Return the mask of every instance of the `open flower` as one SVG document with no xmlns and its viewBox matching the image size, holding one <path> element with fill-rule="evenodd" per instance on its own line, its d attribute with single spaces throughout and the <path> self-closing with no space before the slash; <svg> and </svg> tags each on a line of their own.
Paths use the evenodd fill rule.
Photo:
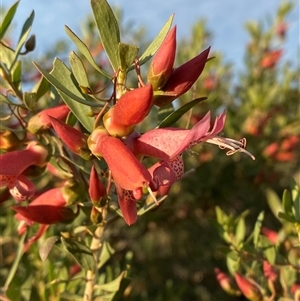
<svg viewBox="0 0 300 301">
<path fill-rule="evenodd" d="M 1 155 L 0 156 L 0 187 L 8 186 L 11 194 L 16 200 L 20 201 L 25 200 L 33 196 L 35 190 L 34 186 L 27 178 L 22 175 L 25 170 L 29 167 L 33 165 L 38 166 L 43 166 L 46 164 L 46 160 L 48 156 L 48 151 L 44 147 L 40 145 L 35 142 L 28 143 L 27 149 L 14 151 Z"/>
<path fill-rule="evenodd" d="M 226 113 L 224 112 L 217 117 L 211 130 L 210 129 L 210 112 L 209 112 L 189 130 L 185 130 L 176 128 L 162 128 L 149 131 L 137 138 L 136 134 L 133 138 L 130 136 L 124 141 L 128 140 L 128 145 L 135 155 L 143 155 L 157 158 L 165 160 L 171 160 L 200 142 L 206 142 L 218 145 L 220 148 L 228 150 L 226 154 L 231 155 L 237 152 L 243 152 L 249 155 L 254 160 L 254 156 L 245 150 L 245 139 L 238 141 L 228 138 L 217 136 L 222 130 L 225 123 Z"/>
<path fill-rule="evenodd" d="M 93 131 L 88 140 L 88 144 L 91 151 L 95 156 L 104 158 L 112 174 L 115 183 L 125 190 L 134 190 L 145 187 L 149 187 L 151 182 L 151 175 L 145 166 L 140 162 L 123 142 L 119 139 L 108 135 L 105 129 L 101 128 L 98 128 Z"/>
</svg>

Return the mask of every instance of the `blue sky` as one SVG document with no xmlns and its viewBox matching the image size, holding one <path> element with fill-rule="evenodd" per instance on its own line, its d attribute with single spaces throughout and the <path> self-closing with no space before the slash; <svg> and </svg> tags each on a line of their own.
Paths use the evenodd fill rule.
<svg viewBox="0 0 300 301">
<path fill-rule="evenodd" d="M 144 25 L 148 31 L 149 37 L 154 37 L 172 13 L 175 13 L 174 24 L 177 24 L 177 30 L 178 38 L 188 36 L 192 25 L 197 20 L 204 17 L 208 23 L 208 28 L 213 32 L 212 49 L 223 51 L 226 60 L 232 62 L 238 66 L 242 65 L 244 47 L 248 40 L 248 37 L 244 27 L 245 22 L 249 20 L 262 20 L 265 16 L 272 17 L 281 0 L 278 0 L 197 0 L 143 0 L 109 0 L 109 4 L 118 6 L 122 8 L 125 21 L 131 20 L 137 25 Z M 87 14 L 91 13 L 91 9 L 89 0 L 55 0 L 48 1 L 42 0 L 21 0 L 19 6 L 17 13 L 17 27 L 14 32 L 16 32 L 18 37 L 22 23 L 29 15 L 34 8 L 35 12 L 35 19 L 32 32 L 36 34 L 37 42 L 36 55 L 41 54 L 45 48 L 52 47 L 58 39 L 67 37 L 64 30 L 64 25 L 68 25 L 71 29 L 80 35 L 80 25 Z M 290 16 L 288 20 L 290 24 L 287 47 L 285 54 L 288 59 L 294 59 L 298 56 L 299 38 L 299 1 L 295 0 L 296 8 Z M 6 8 L 11 5 L 16 1 L 6 0 L 0 0 L 0 1 Z M 299 65 L 299 57 L 296 59 Z"/>
</svg>

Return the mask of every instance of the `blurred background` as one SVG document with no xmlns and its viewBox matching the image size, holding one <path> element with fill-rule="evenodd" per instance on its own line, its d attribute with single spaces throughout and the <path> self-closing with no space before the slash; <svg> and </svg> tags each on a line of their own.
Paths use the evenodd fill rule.
<svg viewBox="0 0 300 301">
<path fill-rule="evenodd" d="M 151 300 L 155 301 L 170 300 L 197 300 L 201 301 L 220 300 L 246 300 L 241 297 L 227 295 L 218 284 L 214 270 L 216 266 L 227 271 L 226 254 L 223 242 L 216 228 L 212 226 L 211 220 L 216 219 L 215 210 L 217 206 L 229 215 L 238 216 L 243 213 L 247 218 L 246 233 L 250 233 L 260 212 L 265 211 L 264 226 L 277 233 L 285 227 L 274 215 L 270 207 L 275 197 L 281 198 L 284 189 L 290 187 L 294 178 L 299 184 L 299 143 L 300 139 L 299 112 L 299 1 L 240 1 L 198 1 L 131 1 L 111 0 L 110 4 L 116 8 L 124 41 L 139 45 L 143 50 L 155 36 L 171 14 L 176 13 L 174 22 L 178 28 L 177 66 L 193 57 L 208 46 L 212 46 L 211 56 L 216 57 L 208 63 L 192 91 L 177 100 L 180 106 L 195 97 L 209 96 L 207 100 L 196 107 L 175 125 L 183 127 L 194 124 L 210 110 L 214 116 L 222 110 L 227 109 L 227 121 L 222 136 L 238 139 L 247 138 L 247 148 L 256 158 L 255 162 L 241 153 L 227 157 L 224 151 L 210 145 L 200 144 L 184 155 L 186 171 L 192 170 L 183 180 L 174 185 L 167 200 L 156 209 L 142 216 L 135 225 L 128 227 L 121 218 L 107 233 L 110 242 L 117 252 L 112 266 L 116 268 L 129 263 L 131 267 L 130 275 L 133 280 L 127 292 L 127 300 Z M 27 57 L 25 83 L 29 85 L 34 82 L 36 73 L 29 61 L 33 59 L 41 65 L 50 69 L 55 56 L 67 61 L 69 51 L 75 49 L 64 32 L 65 23 L 83 39 L 98 62 L 104 66 L 100 42 L 91 14 L 89 0 L 57 1 L 21 0 L 10 37 L 13 44 L 24 21 L 34 8 L 36 16 L 32 32 L 36 34 L 37 42 L 36 50 Z M 44 275 L 40 275 L 38 268 L 41 264 L 32 262 L 27 258 L 24 265 L 32 267 L 31 274 L 36 269 L 36 276 L 42 283 Z M 56 254 L 66 270 L 71 264 L 69 259 Z M 100 80 L 87 68 L 92 84 L 99 85 Z M 145 126 L 151 128 L 157 125 L 150 118 Z M 13 237 L 17 224 L 5 233 Z M 8 7 L 14 2 L 5 0 L 1 4 Z M 64 228 L 52 228 L 48 230 L 56 233 Z M 296 236 L 287 231 L 285 237 Z M 37 252 L 37 246 L 32 246 L 33 251 Z M 8 267 L 12 262 L 4 261 Z M 4 219 L 1 226 L 5 229 Z M 20 276 L 20 283 L 24 274 Z"/>
</svg>

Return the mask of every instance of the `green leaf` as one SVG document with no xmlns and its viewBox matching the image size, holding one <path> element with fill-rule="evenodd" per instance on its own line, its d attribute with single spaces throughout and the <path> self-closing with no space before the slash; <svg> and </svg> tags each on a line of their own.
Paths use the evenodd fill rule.
<svg viewBox="0 0 300 301">
<path fill-rule="evenodd" d="M 0 103 L 5 103 L 10 105 L 11 103 L 11 101 L 5 96 L 1 93 L 0 94 Z"/>
<path fill-rule="evenodd" d="M 0 47 L 1 59 L 1 63 L 2 65 L 3 63 L 7 70 L 10 70 L 12 64 L 14 60 L 15 54 L 14 50 L 11 49 L 11 48 L 4 44 L 0 42 Z"/>
<path fill-rule="evenodd" d="M 164 120 L 174 112 L 174 107 L 172 103 L 171 103 L 167 105 L 159 108 L 158 111 L 157 115 L 158 117 L 159 122 L 162 123 L 163 121 Z M 159 125 L 158 126 L 159 128 Z"/>
<path fill-rule="evenodd" d="M 238 245 L 244 240 L 246 232 L 246 227 L 245 220 L 244 218 L 240 218 L 237 224 L 236 229 L 235 236 L 236 244 Z"/>
<path fill-rule="evenodd" d="M 108 78 L 111 78 L 108 74 L 99 67 L 95 61 L 88 48 L 84 43 L 69 27 L 65 26 L 65 30 L 67 34 L 75 44 L 79 50 L 82 54 L 87 60 L 91 65 L 92 67 L 103 75 Z"/>
<path fill-rule="evenodd" d="M 259 239 L 260 231 L 261 231 L 262 223 L 264 219 L 264 211 L 261 211 L 257 219 L 254 227 L 253 236 L 253 242 L 255 247 L 257 247 Z"/>
<path fill-rule="evenodd" d="M 95 261 L 92 251 L 83 243 L 73 239 L 65 238 L 61 237 L 61 240 L 65 248 L 81 267 L 86 270 L 94 270 L 96 262 Z"/>
<path fill-rule="evenodd" d="M 170 16 L 170 17 L 154 40 L 151 43 L 139 59 L 140 65 L 144 64 L 145 63 L 150 59 L 151 59 L 156 52 L 158 50 L 169 31 L 173 22 L 174 14 Z"/>
<path fill-rule="evenodd" d="M 34 111 L 34 108 L 35 110 L 37 100 L 36 93 L 28 92 L 24 92 L 23 95 L 23 99 L 24 103 L 26 106 L 30 111 Z"/>
<path fill-rule="evenodd" d="M 113 12 L 111 8 L 106 0 L 91 0 L 91 4 L 94 16 L 96 22 L 103 46 L 113 69 L 115 72 L 119 68 L 120 64 L 119 59 L 118 49 L 118 45 L 120 42 L 120 33 L 118 23 Z"/>
<path fill-rule="evenodd" d="M 68 68 L 64 64 L 64 63 L 55 58 L 53 70 L 49 73 L 43 69 L 35 63 L 35 65 L 45 78 L 55 87 L 65 103 L 69 106 L 73 113 L 86 129 L 91 132 L 93 128 L 93 118 L 89 117 L 91 110 L 85 103 L 87 102 L 82 93 L 76 86 L 75 80 L 72 74 Z M 91 106 L 90 102 L 87 103 Z"/>
<path fill-rule="evenodd" d="M 108 261 L 115 252 L 115 251 L 110 245 L 107 241 L 104 241 L 102 246 L 98 268 L 99 269 Z"/>
<path fill-rule="evenodd" d="M 292 196 L 294 212 L 295 219 L 299 224 L 300 222 L 300 196 L 299 189 L 298 185 L 294 182 L 294 185 L 292 191 Z"/>
<path fill-rule="evenodd" d="M 32 11 L 32 12 L 25 22 L 23 26 L 19 40 L 15 51 L 14 62 L 16 61 L 19 54 L 28 37 L 33 23 L 34 17 L 34 11 Z M 14 64 L 13 62 L 12 66 L 12 68 Z"/>
<path fill-rule="evenodd" d="M 276 250 L 274 246 L 269 240 L 268 238 L 262 235 L 260 235 L 259 238 L 259 247 L 262 248 L 263 253 L 265 257 L 271 265 L 274 265 L 276 257 Z"/>
<path fill-rule="evenodd" d="M 119 46 L 119 57 L 121 70 L 124 72 L 132 65 L 138 54 L 139 48 L 135 46 L 123 43 L 119 43 L 118 48 Z"/>
<path fill-rule="evenodd" d="M 205 97 L 203 97 L 195 99 L 184 105 L 180 108 L 173 112 L 162 121 L 158 126 L 160 128 L 168 127 L 172 125 L 180 119 L 185 113 L 196 105 L 200 102 L 208 98 Z"/>
<path fill-rule="evenodd" d="M 281 222 L 282 222 L 282 220 L 278 218 L 278 213 L 281 211 L 283 211 L 283 207 L 282 207 L 280 198 L 278 196 L 273 190 L 269 189 L 267 189 L 266 192 L 267 201 L 270 208 L 274 216 Z"/>
<path fill-rule="evenodd" d="M 0 41 L 3 38 L 13 19 L 19 4 L 19 1 L 18 1 L 10 7 L 3 18 L 2 21 L 0 25 Z"/>
<path fill-rule="evenodd" d="M 112 281 L 111 282 L 100 285 L 99 284 L 99 288 L 105 290 L 105 291 L 114 292 L 119 290 L 122 279 L 125 277 L 126 273 L 126 271 L 122 271 L 120 275 L 115 279 Z"/>
<path fill-rule="evenodd" d="M 20 262 L 24 252 L 24 242 L 26 235 L 26 231 L 19 239 L 19 244 L 15 259 L 13 264 L 11 268 L 10 269 L 8 276 L 7 275 L 6 280 L 4 286 L 2 287 L 3 291 L 6 291 L 8 288 L 15 275 L 18 268 L 20 264 Z"/>
<path fill-rule="evenodd" d="M 72 71 L 73 74 L 76 79 L 76 80 L 81 87 L 88 88 L 90 87 L 88 77 L 84 66 L 81 60 L 76 54 L 75 52 L 71 52 L 69 56 L 69 59 Z"/>
<path fill-rule="evenodd" d="M 164 196 L 160 199 L 156 201 L 158 202 L 156 203 L 153 199 L 152 203 L 151 200 L 150 201 L 150 203 L 148 203 L 138 210 L 137 215 L 141 216 L 142 215 L 151 210 L 154 208 L 157 208 L 157 204 L 158 203 L 159 204 L 163 202 L 167 197 L 168 196 Z M 152 196 L 149 195 L 149 199 L 151 199 L 152 199 Z M 121 216 L 123 215 L 121 214 L 120 214 Z"/>
<path fill-rule="evenodd" d="M 282 201 L 283 208 L 286 215 L 293 216 L 292 203 L 292 197 L 290 191 L 289 191 L 286 189 L 285 189 L 283 194 Z"/>
<path fill-rule="evenodd" d="M 291 216 L 286 214 L 282 212 L 279 212 L 278 215 L 279 218 L 291 223 L 295 223 L 296 221 L 294 217 L 295 216 Z"/>
<path fill-rule="evenodd" d="M 39 248 L 39 254 L 41 258 L 42 261 L 44 262 L 47 258 L 49 254 L 56 242 L 60 240 L 60 237 L 58 236 L 51 236 L 53 237 L 48 237 L 41 245 Z"/>
<path fill-rule="evenodd" d="M 228 270 L 232 276 L 239 268 L 239 258 L 238 254 L 234 251 L 232 251 L 228 253 L 226 257 L 226 261 Z"/>
<path fill-rule="evenodd" d="M 35 86 L 33 87 L 32 92 L 35 93 L 36 93 L 36 100 L 38 101 L 43 95 L 49 91 L 51 86 L 49 82 L 46 80 L 44 76 L 43 76 Z"/>
</svg>

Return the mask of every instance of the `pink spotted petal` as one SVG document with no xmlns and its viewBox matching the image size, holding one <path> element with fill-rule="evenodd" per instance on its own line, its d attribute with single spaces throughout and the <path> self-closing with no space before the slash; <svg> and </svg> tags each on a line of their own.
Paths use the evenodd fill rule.
<svg viewBox="0 0 300 301">
<path fill-rule="evenodd" d="M 1 175 L 0 173 L 0 187 L 2 187 L 13 186 L 13 185 L 15 182 L 17 177 L 14 175 Z"/>
<path fill-rule="evenodd" d="M 118 201 L 123 217 L 125 221 L 129 226 L 135 223 L 137 219 L 137 213 L 136 200 L 133 195 L 132 191 L 125 190 L 123 189 L 118 185 L 116 185 L 117 192 L 118 196 Z"/>
<path fill-rule="evenodd" d="M 18 201 L 20 202 L 23 201 L 30 199 L 34 195 L 35 191 L 35 187 L 33 183 L 25 177 L 26 176 L 20 175 L 15 181 L 13 185 L 9 186 L 9 190 L 11 195 Z"/>
</svg>

